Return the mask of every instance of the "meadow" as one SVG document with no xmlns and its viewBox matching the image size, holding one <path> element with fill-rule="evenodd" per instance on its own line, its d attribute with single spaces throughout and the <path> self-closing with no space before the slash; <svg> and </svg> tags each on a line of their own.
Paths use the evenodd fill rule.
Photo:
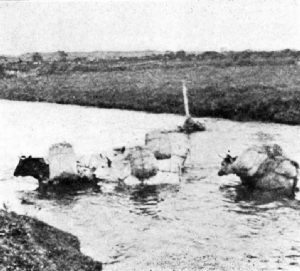
<svg viewBox="0 0 300 271">
<path fill-rule="evenodd" d="M 238 58 L 234 53 L 231 58 L 202 54 L 200 58 L 195 55 L 188 57 L 187 55 L 170 58 L 156 56 L 150 57 L 142 57 L 120 58 L 111 60 L 83 61 L 74 60 L 54 61 L 49 61 L 37 64 L 31 64 L 30 69 L 23 69 L 30 64 L 22 62 L 23 72 L 21 76 L 3 76 L 0 80 L 0 98 L 4 99 L 30 101 L 41 101 L 55 103 L 135 110 L 159 113 L 167 113 L 184 114 L 181 80 L 185 79 L 187 83 L 191 114 L 196 117 L 217 117 L 243 121 L 261 121 L 291 124 L 300 124 L 300 77 L 299 52 L 292 54 L 288 51 L 288 55 L 269 56 L 245 55 L 243 51 Z"/>
</svg>

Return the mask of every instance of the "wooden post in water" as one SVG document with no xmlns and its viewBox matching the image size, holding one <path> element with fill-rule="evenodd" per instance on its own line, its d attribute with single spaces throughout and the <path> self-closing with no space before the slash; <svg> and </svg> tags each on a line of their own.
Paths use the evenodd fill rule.
<svg viewBox="0 0 300 271">
<path fill-rule="evenodd" d="M 205 130 L 205 126 L 200 123 L 201 122 L 195 121 L 193 120 L 190 115 L 189 108 L 187 92 L 187 88 L 185 82 L 185 80 L 182 80 L 182 83 L 184 103 L 185 114 L 186 118 L 182 128 L 183 131 L 188 134 L 199 131 L 203 131 Z"/>
<path fill-rule="evenodd" d="M 190 116 L 189 109 L 188 98 L 187 93 L 187 89 L 186 85 L 185 80 L 182 80 L 182 88 L 183 92 L 184 106 L 186 118 L 189 118 Z"/>
</svg>

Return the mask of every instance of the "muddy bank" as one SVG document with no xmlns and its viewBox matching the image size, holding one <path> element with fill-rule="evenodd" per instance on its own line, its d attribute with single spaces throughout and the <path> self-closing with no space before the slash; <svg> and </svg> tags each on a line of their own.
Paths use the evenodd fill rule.
<svg viewBox="0 0 300 271">
<path fill-rule="evenodd" d="M 94 261 L 90 257 L 83 255 L 80 251 L 80 244 L 78 240 L 74 235 L 61 231 L 38 220 L 11 212 L 0 211 L 0 270 L 56 270 L 102 270 L 102 263 Z"/>
</svg>

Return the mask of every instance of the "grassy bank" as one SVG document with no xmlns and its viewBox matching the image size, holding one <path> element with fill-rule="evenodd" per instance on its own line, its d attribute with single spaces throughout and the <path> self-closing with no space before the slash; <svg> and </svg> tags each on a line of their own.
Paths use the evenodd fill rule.
<svg viewBox="0 0 300 271">
<path fill-rule="evenodd" d="M 0 210 L 0 270 L 14 271 L 21 270 L 39 271 L 42 270 L 47 271 L 66 270 L 80 270 L 93 271 L 102 270 L 102 264 L 94 261 L 90 258 L 81 254 L 79 241 L 76 237 L 72 235 L 54 228 L 46 224 L 35 219 Z"/>
<path fill-rule="evenodd" d="M 300 67 L 296 60 L 284 62 L 277 60 L 271 65 L 268 61 L 255 65 L 221 65 L 223 60 L 214 59 L 212 64 L 201 60 L 182 60 L 178 59 L 166 61 L 158 60 L 124 60 L 120 62 L 114 61 L 105 63 L 106 69 L 98 71 L 84 71 L 68 70 L 46 74 L 40 73 L 21 76 L 5 77 L 0 80 L 0 98 L 13 100 L 40 101 L 101 107 L 106 108 L 115 108 L 137 110 L 160 113 L 162 112 L 184 114 L 181 86 L 181 80 L 186 79 L 189 90 L 190 104 L 190 109 L 193 116 L 202 117 L 206 116 L 227 118 L 237 120 L 252 120 L 292 124 L 300 124 Z M 116 63 L 123 63 L 122 69 L 116 67 Z M 73 62 L 67 62 L 62 65 L 71 66 Z"/>
</svg>

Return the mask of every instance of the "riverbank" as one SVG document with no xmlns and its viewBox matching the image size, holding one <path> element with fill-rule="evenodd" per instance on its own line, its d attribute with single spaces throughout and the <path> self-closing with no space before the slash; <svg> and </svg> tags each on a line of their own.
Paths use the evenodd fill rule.
<svg viewBox="0 0 300 271">
<path fill-rule="evenodd" d="M 91 271 L 102 270 L 102 264 L 93 260 L 89 257 L 84 255 L 80 252 L 80 245 L 77 237 L 65 232 L 59 230 L 33 218 L 2 210 L 0 213 L 0 270 L 43 270 L 47 271 L 54 270 L 82 270 Z"/>
<path fill-rule="evenodd" d="M 213 65 L 206 62 L 195 60 L 188 61 L 175 59 L 167 62 L 160 60 L 145 60 L 141 65 L 141 60 L 122 61 L 122 69 L 116 69 L 116 61 L 106 63 L 106 69 L 93 71 L 72 70 L 66 68 L 76 65 L 71 61 L 60 64 L 66 66 L 65 70 L 56 70 L 52 73 L 30 73 L 17 76 L 5 77 L 0 80 L 0 98 L 4 99 L 28 101 L 41 101 L 53 103 L 82 105 L 103 108 L 113 108 L 143 111 L 158 113 L 167 113 L 184 114 L 181 80 L 186 79 L 189 91 L 190 111 L 194 117 L 215 117 L 243 121 L 260 121 L 300 125 L 300 68 L 295 59 L 294 64 L 282 63 L 279 60 L 271 65 L 268 61 L 258 65 L 220 65 L 224 62 L 215 59 Z"/>
</svg>

